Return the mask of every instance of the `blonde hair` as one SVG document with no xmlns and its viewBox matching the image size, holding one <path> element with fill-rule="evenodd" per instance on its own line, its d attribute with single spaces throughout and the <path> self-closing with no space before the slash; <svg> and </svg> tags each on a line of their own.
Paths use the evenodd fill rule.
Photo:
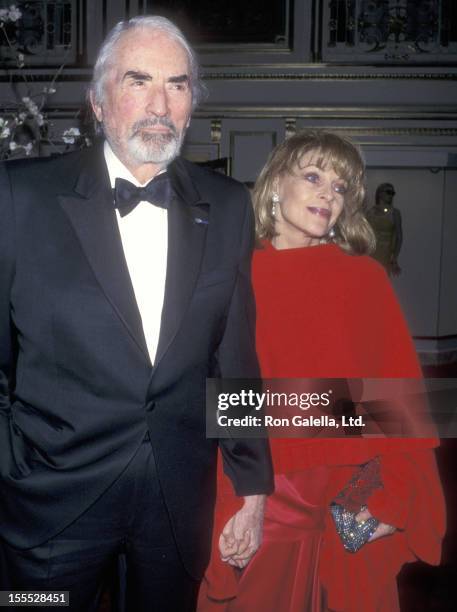
<svg viewBox="0 0 457 612">
<path fill-rule="evenodd" d="M 272 213 L 272 195 L 275 190 L 275 184 L 281 176 L 288 174 L 294 175 L 304 155 L 312 153 L 312 164 L 323 169 L 331 168 L 348 185 L 343 209 L 334 227 L 335 235 L 332 241 L 351 254 L 364 254 L 372 252 L 375 247 L 375 236 L 363 212 L 365 197 L 365 165 L 359 149 L 349 140 L 334 133 L 321 130 L 304 130 L 294 135 L 276 147 L 271 153 L 254 186 L 253 195 L 256 223 L 256 236 L 259 243 L 263 240 L 271 240 L 275 235 L 275 219 Z"/>
</svg>

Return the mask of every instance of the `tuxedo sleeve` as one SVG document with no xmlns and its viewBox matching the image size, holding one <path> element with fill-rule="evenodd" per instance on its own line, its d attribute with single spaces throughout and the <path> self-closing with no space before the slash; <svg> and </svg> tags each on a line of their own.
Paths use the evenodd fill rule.
<svg viewBox="0 0 457 612">
<path fill-rule="evenodd" d="M 0 464 L 1 472 L 5 469 L 4 459 L 8 458 L 9 438 L 9 426 L 11 399 L 11 392 L 14 376 L 14 357 L 10 302 L 11 287 L 14 274 L 14 243 L 15 227 L 10 184 L 7 172 L 4 164 L 0 164 Z"/>
<path fill-rule="evenodd" d="M 255 307 L 253 291 L 251 283 L 251 259 L 254 240 L 254 224 L 253 213 L 248 192 L 244 188 L 243 197 L 245 202 L 240 247 L 237 280 L 230 304 L 223 338 L 218 350 L 218 361 L 221 378 L 260 378 L 260 373 L 255 348 Z M 270 494 L 273 490 L 273 472 L 268 439 L 227 439 L 220 439 L 219 444 L 223 459 L 224 471 L 230 479 L 237 495 L 242 496 L 257 494 Z"/>
</svg>

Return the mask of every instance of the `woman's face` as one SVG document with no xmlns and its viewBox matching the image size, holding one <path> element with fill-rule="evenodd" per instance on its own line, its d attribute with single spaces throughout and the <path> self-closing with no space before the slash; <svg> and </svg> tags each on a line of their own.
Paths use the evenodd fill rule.
<svg viewBox="0 0 457 612">
<path fill-rule="evenodd" d="M 275 217 L 275 230 L 278 235 L 273 239 L 273 243 L 276 248 L 293 248 L 317 245 L 334 225 L 343 209 L 347 184 L 329 167 L 322 169 L 313 164 L 313 153 L 310 152 L 303 157 L 294 169 L 292 174 L 288 173 L 279 177 L 276 186 L 280 201 L 276 206 Z"/>
</svg>

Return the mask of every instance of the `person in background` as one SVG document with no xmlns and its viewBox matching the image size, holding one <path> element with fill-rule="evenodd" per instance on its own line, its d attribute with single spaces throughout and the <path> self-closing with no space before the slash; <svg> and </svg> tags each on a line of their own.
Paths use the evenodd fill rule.
<svg viewBox="0 0 457 612">
<path fill-rule="evenodd" d="M 399 609 L 396 578 L 403 564 L 418 558 L 435 565 L 440 561 L 440 547 L 445 525 L 444 503 L 433 450 L 439 441 L 433 438 L 414 439 L 364 438 L 271 439 L 275 477 L 275 493 L 267 500 L 263 544 L 250 562 L 243 554 L 229 556 L 224 535 L 214 538 L 212 558 L 200 591 L 198 612 L 324 612 L 394 612 Z M 257 309 L 256 343 L 263 378 L 421 378 L 414 346 L 390 283 L 383 268 L 367 255 L 374 247 L 374 235 L 363 213 L 365 170 L 361 155 L 353 142 L 326 131 L 301 131 L 274 149 L 255 184 L 254 195 L 258 247 L 254 254 L 252 270 Z M 373 491 L 365 507 L 356 514 L 357 524 L 373 516 L 380 522 L 369 541 L 354 554 L 345 549 L 336 529 L 328 506 L 354 475 L 371 460 L 379 463 L 383 487 Z M 227 518 L 238 506 L 229 483 L 219 471 L 216 523 L 222 527 Z"/>
<path fill-rule="evenodd" d="M 397 276 L 401 273 L 401 269 L 398 263 L 398 259 L 401 249 L 403 240 L 401 212 L 392 204 L 395 194 L 394 186 L 390 183 L 382 183 L 377 187 L 375 195 L 375 205 L 367 211 L 367 218 L 372 228 L 376 238 L 376 247 L 372 255 L 385 269 L 389 276 Z"/>
</svg>

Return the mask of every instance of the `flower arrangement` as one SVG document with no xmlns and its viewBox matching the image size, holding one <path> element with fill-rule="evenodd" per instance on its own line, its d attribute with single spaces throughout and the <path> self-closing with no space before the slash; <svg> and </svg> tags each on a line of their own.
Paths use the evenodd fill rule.
<svg viewBox="0 0 457 612">
<path fill-rule="evenodd" d="M 9 9 L 7 8 L 0 9 L 0 20 L 5 23 L 9 21 L 14 23 L 19 20 L 22 16 L 21 12 L 15 5 L 11 5 Z"/>
<path fill-rule="evenodd" d="M 49 97 L 56 93 L 56 82 L 63 69 L 63 64 L 57 71 L 51 83 L 37 92 L 33 90 L 24 73 L 22 73 L 22 79 L 27 88 L 27 95 L 20 96 L 0 104 L 0 160 L 25 156 L 40 155 L 43 149 L 43 145 L 47 145 L 48 150 L 62 151 L 61 147 L 56 146 L 55 139 L 51 140 L 49 136 L 52 125 L 45 111 Z M 11 34 L 20 22 L 22 14 L 19 8 L 14 4 L 9 7 L 0 9 L 0 44 L 6 45 L 13 51 L 17 69 L 22 72 L 26 64 L 24 54 L 16 50 L 11 40 Z M 60 136 L 61 142 L 65 145 L 65 149 L 90 145 L 90 139 L 83 134 L 78 127 L 72 127 L 65 130 Z"/>
</svg>

